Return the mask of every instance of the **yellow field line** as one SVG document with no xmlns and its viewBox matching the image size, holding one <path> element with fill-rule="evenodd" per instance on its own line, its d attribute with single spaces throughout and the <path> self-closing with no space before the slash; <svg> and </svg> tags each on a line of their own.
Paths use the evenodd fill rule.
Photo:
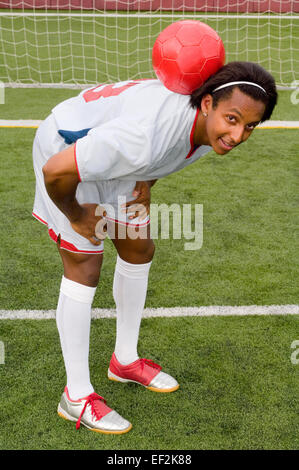
<svg viewBox="0 0 299 470">
<path fill-rule="evenodd" d="M 299 129 L 299 126 L 291 126 L 293 127 L 287 126 L 265 126 L 261 127 L 257 127 L 258 130 L 262 130 L 277 129 L 285 129 L 290 130 Z"/>
<path fill-rule="evenodd" d="M 299 126 L 290 127 L 288 126 L 265 126 L 261 127 L 257 127 L 258 130 L 272 130 L 279 129 L 292 130 L 299 129 Z M 36 129 L 39 127 L 37 126 L 22 126 L 20 125 L 16 126 L 12 126 L 0 125 L 0 128 L 21 129 Z"/>
<path fill-rule="evenodd" d="M 0 128 L 28 128 L 35 129 L 39 126 L 42 121 L 40 120 L 0 120 Z M 269 120 L 256 127 L 260 130 L 267 129 L 265 130 L 278 129 L 299 129 L 299 121 L 274 121 Z"/>
</svg>

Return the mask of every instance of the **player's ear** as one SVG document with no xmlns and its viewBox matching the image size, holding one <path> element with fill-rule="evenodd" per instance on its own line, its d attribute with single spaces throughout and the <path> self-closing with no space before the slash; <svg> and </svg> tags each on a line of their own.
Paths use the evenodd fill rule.
<svg viewBox="0 0 299 470">
<path fill-rule="evenodd" d="M 202 113 L 204 113 L 208 114 L 209 112 L 212 108 L 213 103 L 213 99 L 211 94 L 207 94 L 203 96 L 201 102 L 201 109 Z"/>
</svg>

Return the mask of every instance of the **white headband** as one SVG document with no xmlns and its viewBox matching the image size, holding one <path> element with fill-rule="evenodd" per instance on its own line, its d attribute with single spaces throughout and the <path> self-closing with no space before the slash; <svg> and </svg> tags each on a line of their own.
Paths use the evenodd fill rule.
<svg viewBox="0 0 299 470">
<path fill-rule="evenodd" d="M 257 87 L 262 90 L 265 94 L 267 94 L 266 90 L 264 88 L 257 84 L 253 82 L 241 81 L 236 81 L 234 82 L 230 82 L 222 85 L 213 90 L 212 93 L 216 92 L 217 91 L 227 87 L 230 86 L 236 85 L 243 84 L 251 85 Z"/>
</svg>

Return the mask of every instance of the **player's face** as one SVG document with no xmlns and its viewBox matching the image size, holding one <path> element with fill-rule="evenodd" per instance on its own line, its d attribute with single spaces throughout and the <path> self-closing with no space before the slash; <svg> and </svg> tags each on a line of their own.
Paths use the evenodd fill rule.
<svg viewBox="0 0 299 470">
<path fill-rule="evenodd" d="M 216 108 L 213 110 L 211 95 L 207 95 L 206 102 L 202 101 L 202 111 L 208 113 L 203 122 L 205 126 L 205 137 L 216 153 L 222 155 L 226 154 L 234 148 L 247 140 L 256 126 L 261 120 L 265 110 L 265 103 L 255 100 L 249 96 L 243 93 L 237 88 L 235 88 L 230 98 L 224 100 L 220 100 Z"/>
</svg>

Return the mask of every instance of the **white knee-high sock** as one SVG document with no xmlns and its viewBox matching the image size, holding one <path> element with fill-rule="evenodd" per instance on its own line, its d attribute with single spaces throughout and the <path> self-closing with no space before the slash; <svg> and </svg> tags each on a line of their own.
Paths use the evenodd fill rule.
<svg viewBox="0 0 299 470">
<path fill-rule="evenodd" d="M 68 279 L 63 276 L 62 279 L 56 315 L 56 321 L 60 339 L 67 377 L 67 385 L 70 397 L 74 400 L 82 398 L 94 392 L 94 390 L 90 382 L 89 365 L 89 342 L 91 315 L 91 307 L 96 288 L 83 285 Z"/>
<path fill-rule="evenodd" d="M 118 255 L 115 270 L 113 288 L 113 294 L 116 305 L 117 314 L 116 333 L 115 355 L 119 362 L 124 365 L 128 364 L 138 359 L 137 348 L 141 319 L 146 297 L 149 271 L 152 262 L 144 264 L 132 264 L 122 260 Z"/>
</svg>

